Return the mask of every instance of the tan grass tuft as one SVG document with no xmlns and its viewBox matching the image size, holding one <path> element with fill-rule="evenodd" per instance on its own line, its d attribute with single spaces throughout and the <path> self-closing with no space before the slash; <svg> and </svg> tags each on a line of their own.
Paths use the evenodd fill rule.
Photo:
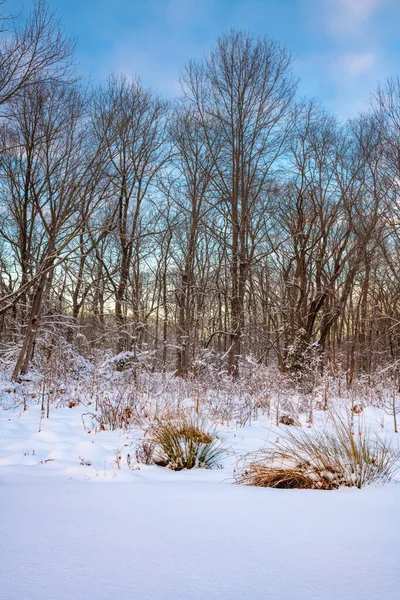
<svg viewBox="0 0 400 600">
<path fill-rule="evenodd" d="M 357 431 L 353 431 L 353 423 L 349 414 L 347 419 L 336 413 L 331 416 L 330 428 L 311 431 L 287 431 L 270 447 L 260 452 L 257 457 L 250 457 L 245 465 L 236 475 L 236 481 L 240 484 L 267 487 L 332 490 L 341 486 L 356 487 L 360 488 L 368 484 L 387 481 L 394 478 L 399 470 L 400 452 L 389 444 L 377 436 L 372 436 L 360 421 Z"/>
<path fill-rule="evenodd" d="M 194 414 L 166 421 L 158 421 L 151 425 L 147 433 L 147 441 L 153 449 L 153 460 L 155 464 L 171 468 L 173 470 L 177 470 L 196 468 L 210 468 L 217 465 L 222 456 L 226 454 L 221 441 L 213 429 L 208 428 L 204 420 Z"/>
</svg>

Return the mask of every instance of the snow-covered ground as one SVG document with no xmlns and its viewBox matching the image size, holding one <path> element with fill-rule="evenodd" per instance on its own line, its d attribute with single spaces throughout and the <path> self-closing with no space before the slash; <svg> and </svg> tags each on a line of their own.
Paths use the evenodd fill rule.
<svg viewBox="0 0 400 600">
<path fill-rule="evenodd" d="M 248 427 L 220 427 L 230 451 L 221 469 L 173 472 L 156 466 L 135 465 L 134 448 L 140 433 L 138 428 L 125 432 L 84 430 L 82 418 L 83 406 L 51 408 L 49 419 L 42 418 L 39 406 L 33 400 L 24 411 L 23 406 L 0 408 L 0 544 L 1 555 L 0 600 L 204 600 L 323 600 L 396 600 L 400 587 L 400 485 L 392 483 L 385 486 L 332 491 L 280 490 L 244 487 L 232 484 L 234 466 L 238 456 L 261 447 L 267 437 L 279 434 L 264 416 Z M 371 422 L 380 420 L 371 409 Z"/>
<path fill-rule="evenodd" d="M 2 481 L 0 521 L 2 553 L 2 581 L 0 595 L 3 600 L 143 600 L 262 600 L 269 598 L 276 600 L 397 600 L 400 582 L 399 563 L 399 522 L 400 486 L 390 485 L 383 489 L 341 490 L 334 492 L 276 490 L 223 485 L 219 483 L 181 478 L 162 482 L 146 478 L 132 478 L 131 483 L 95 484 L 68 480 L 64 481 L 28 477 L 24 480 Z"/>
</svg>

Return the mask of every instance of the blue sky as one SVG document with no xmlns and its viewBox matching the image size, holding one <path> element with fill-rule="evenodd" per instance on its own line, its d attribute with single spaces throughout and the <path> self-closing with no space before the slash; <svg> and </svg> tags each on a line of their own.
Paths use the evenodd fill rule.
<svg viewBox="0 0 400 600">
<path fill-rule="evenodd" d="M 189 59 L 199 57 L 213 45 L 216 36 L 233 27 L 267 35 L 287 46 L 295 56 L 294 71 L 300 78 L 300 95 L 319 96 L 326 106 L 343 118 L 350 117 L 367 106 L 370 93 L 375 87 L 378 80 L 383 80 L 390 74 L 400 74 L 400 0 L 50 0 L 50 4 L 62 18 L 66 31 L 77 40 L 77 55 L 81 71 L 96 81 L 102 81 L 109 71 L 115 70 L 140 76 L 143 82 L 171 98 L 179 93 L 179 73 Z M 9 8 L 30 7 L 30 0 L 8 0 Z"/>
</svg>

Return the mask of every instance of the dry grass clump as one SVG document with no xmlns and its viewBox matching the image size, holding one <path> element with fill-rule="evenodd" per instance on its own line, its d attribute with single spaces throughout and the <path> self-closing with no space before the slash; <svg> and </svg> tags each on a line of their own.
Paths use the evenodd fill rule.
<svg viewBox="0 0 400 600">
<path fill-rule="evenodd" d="M 236 478 L 237 483 L 259 487 L 269 487 L 285 489 L 322 489 L 329 490 L 336 489 L 341 485 L 340 478 L 340 474 L 333 471 L 321 471 L 307 463 L 301 463 L 291 466 L 291 458 L 277 453 L 274 457 L 275 460 L 281 460 L 279 465 L 274 463 L 271 456 L 266 456 L 264 459 L 250 463 Z"/>
<path fill-rule="evenodd" d="M 250 460 L 238 474 L 236 478 L 237 483 L 262 487 L 311 489 L 331 490 L 343 486 L 360 488 L 375 482 L 385 482 L 394 478 L 399 469 L 400 453 L 388 443 L 371 434 L 360 421 L 357 431 L 353 431 L 353 424 L 350 417 L 344 418 L 337 413 L 332 415 L 329 428 L 312 431 L 288 431 L 274 443 L 271 448 L 264 450 L 257 460 Z"/>
<path fill-rule="evenodd" d="M 195 415 L 183 416 L 167 421 L 158 421 L 151 426 L 147 433 L 147 442 L 153 449 L 153 460 L 155 464 L 170 468 L 177 471 L 184 469 L 201 468 L 211 468 L 217 465 L 219 461 L 226 453 L 219 438 L 214 430 L 207 427 L 203 419 Z"/>
</svg>

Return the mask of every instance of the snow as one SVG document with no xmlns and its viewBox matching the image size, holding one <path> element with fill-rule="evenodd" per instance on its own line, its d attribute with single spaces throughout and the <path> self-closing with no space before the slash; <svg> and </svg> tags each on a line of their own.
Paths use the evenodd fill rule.
<svg viewBox="0 0 400 600">
<path fill-rule="evenodd" d="M 146 481 L 116 484 L 28 479 L 2 485 L 0 523 L 2 546 L 2 599 L 7 600 L 107 600 L 111 599 L 198 600 L 280 599 L 395 600 L 399 587 L 399 518 L 400 486 L 363 490 L 341 490 L 333 493 L 249 488 L 214 483 L 185 481 L 169 482 Z"/>
<path fill-rule="evenodd" d="M 260 447 L 270 431 L 266 418 L 246 428 L 226 427 L 223 432 L 232 453 L 226 458 L 223 469 L 174 472 L 155 466 L 127 467 L 126 458 L 140 434 L 140 430 L 88 432 L 83 428 L 81 407 L 50 408 L 50 419 L 41 419 L 39 406 L 33 404 L 25 411 L 20 408 L 0 411 L 0 504 L 1 600 L 266 600 L 393 600 L 398 597 L 400 545 L 400 485 L 391 483 L 383 487 L 327 491 L 261 489 L 232 485 L 232 476 L 236 455 Z M 116 463 L 116 453 L 121 455 L 121 470 Z"/>
</svg>

